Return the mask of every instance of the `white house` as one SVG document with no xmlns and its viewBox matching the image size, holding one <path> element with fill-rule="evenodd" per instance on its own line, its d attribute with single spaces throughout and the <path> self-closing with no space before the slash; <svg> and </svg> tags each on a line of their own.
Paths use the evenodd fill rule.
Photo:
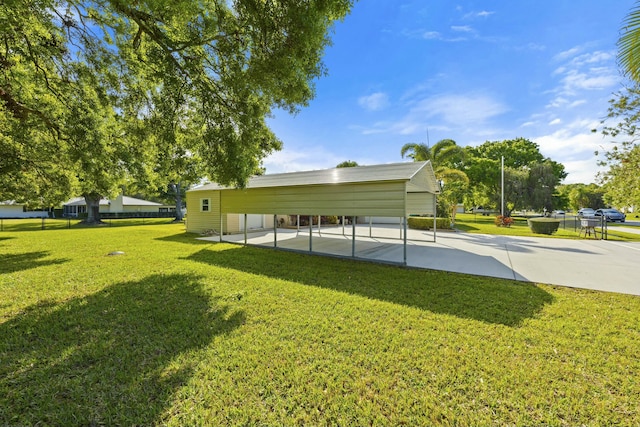
<svg viewBox="0 0 640 427">
<path fill-rule="evenodd" d="M 158 203 L 126 196 L 121 194 L 114 199 L 101 199 L 99 203 L 99 212 L 107 214 L 117 214 L 121 213 L 134 214 L 162 213 L 175 212 L 175 206 L 165 205 Z M 87 207 L 84 197 L 78 197 L 70 200 L 63 205 L 63 216 L 68 217 L 75 217 L 87 213 Z"/>
<path fill-rule="evenodd" d="M 39 218 L 48 216 L 48 212 L 44 211 L 25 211 L 24 205 L 11 200 L 8 201 L 0 201 L 0 218 Z"/>
</svg>

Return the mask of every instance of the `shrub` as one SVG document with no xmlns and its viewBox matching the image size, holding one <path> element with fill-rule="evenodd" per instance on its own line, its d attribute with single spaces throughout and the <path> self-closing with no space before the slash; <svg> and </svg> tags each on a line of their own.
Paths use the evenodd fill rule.
<svg viewBox="0 0 640 427">
<path fill-rule="evenodd" d="M 557 231 L 559 227 L 560 221 L 559 219 L 547 218 L 530 218 L 527 222 L 532 232 L 538 234 L 545 234 L 550 235 Z"/>
<path fill-rule="evenodd" d="M 495 222 L 496 226 L 500 226 L 509 227 L 512 225 L 514 221 L 513 218 L 500 215 L 496 217 Z"/>
<path fill-rule="evenodd" d="M 429 230 L 433 228 L 434 221 L 433 217 L 409 217 L 407 222 L 408 228 L 414 229 L 425 230 Z M 436 220 L 436 229 L 450 229 L 451 227 L 450 218 L 442 218 L 438 217 Z"/>
</svg>

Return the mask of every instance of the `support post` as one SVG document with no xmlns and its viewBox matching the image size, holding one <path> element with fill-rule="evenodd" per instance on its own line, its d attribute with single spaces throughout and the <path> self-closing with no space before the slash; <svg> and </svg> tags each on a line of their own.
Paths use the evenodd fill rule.
<svg viewBox="0 0 640 427">
<path fill-rule="evenodd" d="M 400 237 L 401 240 L 403 237 L 403 217 L 400 217 L 399 220 Z"/>
<path fill-rule="evenodd" d="M 275 214 L 273 215 L 274 229 L 274 248 L 277 248 L 277 215 Z"/>
<path fill-rule="evenodd" d="M 372 238 L 372 218 L 370 215 L 369 220 L 369 237 Z"/>
<path fill-rule="evenodd" d="M 318 232 L 320 236 L 321 233 L 321 217 L 322 216 L 318 215 Z"/>
<path fill-rule="evenodd" d="M 342 231 L 344 237 L 345 234 L 345 217 L 343 214 L 342 219 Z"/>
<path fill-rule="evenodd" d="M 309 215 L 309 251 L 311 254 L 312 250 L 312 234 L 313 236 L 312 229 L 312 217 L 313 216 Z"/>
<path fill-rule="evenodd" d="M 356 233 L 356 216 L 352 216 L 352 257 L 355 257 L 355 251 Z"/>
<path fill-rule="evenodd" d="M 244 217 L 244 244 L 247 245 L 247 215 L 245 212 Z"/>
<path fill-rule="evenodd" d="M 436 234 L 437 214 L 437 196 L 434 192 L 433 199 L 433 215 L 434 219 L 433 230 L 433 241 L 436 242 Z"/>
<path fill-rule="evenodd" d="M 219 241 L 222 242 L 223 242 L 223 216 L 221 212 L 220 213 L 220 226 Z"/>
<path fill-rule="evenodd" d="M 403 226 L 404 232 L 403 253 L 403 265 L 407 266 L 407 219 L 408 218 L 404 217 L 404 222 Z"/>
</svg>

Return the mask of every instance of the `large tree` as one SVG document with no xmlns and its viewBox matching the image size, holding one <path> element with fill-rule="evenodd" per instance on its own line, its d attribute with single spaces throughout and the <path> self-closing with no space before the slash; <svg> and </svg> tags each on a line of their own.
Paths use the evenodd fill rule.
<svg viewBox="0 0 640 427">
<path fill-rule="evenodd" d="M 314 96 L 314 81 L 326 72 L 321 59 L 332 23 L 348 14 L 353 0 L 235 0 L 145 0 L 139 1 L 109 0 L 5 0 L 0 6 L 0 183 L 10 182 L 15 174 L 26 178 L 8 191 L 0 187 L 0 199 L 32 192 L 34 197 L 46 195 L 52 203 L 78 190 L 92 200 L 115 191 L 127 179 L 146 179 L 158 166 L 152 162 L 163 152 L 173 151 L 153 144 L 157 141 L 187 143 L 186 151 L 202 159 L 209 178 L 221 183 L 242 186 L 249 175 L 259 169 L 261 159 L 282 145 L 264 121 L 275 107 L 294 113 Z M 154 111 L 165 107 L 174 95 L 172 126 L 154 126 Z M 170 133 L 189 131 L 191 136 L 175 138 Z M 36 182 L 36 188 L 29 189 L 30 181 Z"/>
<path fill-rule="evenodd" d="M 601 123 L 601 133 L 610 141 L 603 152 L 596 152 L 600 157 L 600 165 L 608 167 L 607 171 L 600 175 L 605 193 L 604 198 L 607 203 L 622 208 L 640 206 L 640 175 L 637 168 L 640 149 L 637 140 L 639 132 L 638 125 L 640 121 L 640 83 L 617 92 L 611 100 L 606 118 Z"/>
<path fill-rule="evenodd" d="M 488 141 L 476 147 L 467 147 L 467 155 L 464 171 L 468 174 L 474 194 L 484 194 L 485 198 L 496 206 L 500 205 L 501 192 L 501 164 L 504 156 L 505 176 L 505 201 L 507 213 L 516 208 L 541 210 L 545 208 L 549 210 L 554 208 L 553 194 L 557 185 L 567 176 L 563 165 L 543 156 L 537 144 L 525 138 L 517 138 L 512 140 L 496 141 Z"/>
</svg>

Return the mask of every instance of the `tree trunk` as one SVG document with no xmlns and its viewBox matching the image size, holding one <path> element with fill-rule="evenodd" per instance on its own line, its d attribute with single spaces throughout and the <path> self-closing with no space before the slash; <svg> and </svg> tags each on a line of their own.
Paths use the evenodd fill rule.
<svg viewBox="0 0 640 427">
<path fill-rule="evenodd" d="M 175 221 L 183 221 L 182 201 L 181 192 L 181 183 L 172 183 L 171 186 L 173 190 L 175 195 L 176 209 L 176 214 Z"/>
<path fill-rule="evenodd" d="M 96 193 L 87 193 L 89 194 L 84 194 L 84 196 L 87 208 L 87 218 L 82 222 L 85 224 L 92 225 L 96 225 L 103 224 L 100 217 L 99 207 L 99 203 L 102 197 Z"/>
</svg>

